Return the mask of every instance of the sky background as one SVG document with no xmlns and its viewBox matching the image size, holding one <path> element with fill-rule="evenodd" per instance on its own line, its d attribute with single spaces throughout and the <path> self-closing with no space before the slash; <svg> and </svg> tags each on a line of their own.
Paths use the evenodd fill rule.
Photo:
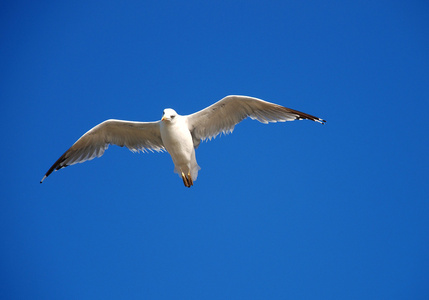
<svg viewBox="0 0 429 300">
<path fill-rule="evenodd" d="M 428 185 L 429 35 L 429 4 L 425 1 L 20 1 L 0 3 L 0 103 L 2 132 L 0 190 L 0 299 L 429 299 L 429 189 Z M 164 108 L 172 107 L 180 114 L 191 114 L 230 94 L 253 96 L 327 119 L 326 126 L 305 120 L 265 125 L 248 119 L 238 125 L 233 133 L 200 145 L 196 154 L 201 170 L 193 187 L 187 190 L 175 172 L 170 156 L 165 153 L 136 154 L 112 145 L 103 157 L 55 172 L 40 186 L 39 181 L 52 164 L 87 130 L 109 118 L 139 121 L 159 121 Z"/>
</svg>

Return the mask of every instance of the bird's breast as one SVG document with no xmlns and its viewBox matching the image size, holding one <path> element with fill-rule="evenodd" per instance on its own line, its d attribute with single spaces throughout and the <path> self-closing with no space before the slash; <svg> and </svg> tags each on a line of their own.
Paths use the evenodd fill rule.
<svg viewBox="0 0 429 300">
<path fill-rule="evenodd" d="M 177 122 L 173 124 L 162 124 L 160 130 L 162 139 L 165 147 L 170 154 L 181 152 L 187 152 L 193 150 L 193 145 L 191 133 L 184 122 Z"/>
</svg>

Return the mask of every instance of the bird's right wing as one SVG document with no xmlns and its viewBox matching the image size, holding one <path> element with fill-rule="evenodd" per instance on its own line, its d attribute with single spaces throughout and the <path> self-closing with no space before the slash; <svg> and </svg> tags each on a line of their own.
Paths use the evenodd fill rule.
<svg viewBox="0 0 429 300">
<path fill-rule="evenodd" d="M 117 120 L 111 120 L 104 121 L 91 129 L 80 138 L 55 162 L 47 172 L 41 181 L 41 184 L 45 178 L 49 176 L 52 172 L 73 164 L 84 162 L 103 155 L 104 151 L 108 148 L 109 144 L 114 144 L 122 147 L 125 146 L 133 152 L 152 150 L 160 152 L 165 150 L 160 133 L 160 126 L 159 122 L 136 122 Z"/>
</svg>

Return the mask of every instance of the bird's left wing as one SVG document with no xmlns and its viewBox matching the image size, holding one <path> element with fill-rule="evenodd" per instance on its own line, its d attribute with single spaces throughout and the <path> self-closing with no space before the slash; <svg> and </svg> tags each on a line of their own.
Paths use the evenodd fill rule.
<svg viewBox="0 0 429 300">
<path fill-rule="evenodd" d="M 73 164 L 84 162 L 103 155 L 104 151 L 108 148 L 109 144 L 114 144 L 122 147 L 125 146 L 133 152 L 144 151 L 150 150 L 161 151 L 165 150 L 160 133 L 160 127 L 159 122 L 136 122 L 117 120 L 113 120 L 104 121 L 91 129 L 75 142 L 51 167 L 47 172 L 41 181 L 41 184 L 45 178 L 49 176 L 52 172 Z"/>
<path fill-rule="evenodd" d="M 236 124 L 248 117 L 255 119 L 262 123 L 290 121 L 303 119 L 307 119 L 324 124 L 325 120 L 319 118 L 305 113 L 288 108 L 256 98 L 245 96 L 236 96 L 232 95 L 226 97 L 210 106 L 193 114 L 187 116 L 189 129 L 194 139 L 194 143 L 198 146 L 198 141 L 213 138 L 219 134 L 232 132 Z"/>
</svg>

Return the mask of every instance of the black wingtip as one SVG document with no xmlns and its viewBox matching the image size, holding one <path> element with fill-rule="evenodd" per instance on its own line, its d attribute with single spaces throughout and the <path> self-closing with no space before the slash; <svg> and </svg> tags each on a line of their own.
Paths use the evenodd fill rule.
<svg viewBox="0 0 429 300">
<path fill-rule="evenodd" d="M 317 122 L 323 125 L 325 125 L 326 121 L 326 120 L 320 118 L 316 118 L 314 119 L 312 120 L 316 122 Z"/>
<path fill-rule="evenodd" d="M 44 183 L 43 182 L 47 177 L 47 175 L 46 175 L 41 179 L 40 184 Z"/>
</svg>

